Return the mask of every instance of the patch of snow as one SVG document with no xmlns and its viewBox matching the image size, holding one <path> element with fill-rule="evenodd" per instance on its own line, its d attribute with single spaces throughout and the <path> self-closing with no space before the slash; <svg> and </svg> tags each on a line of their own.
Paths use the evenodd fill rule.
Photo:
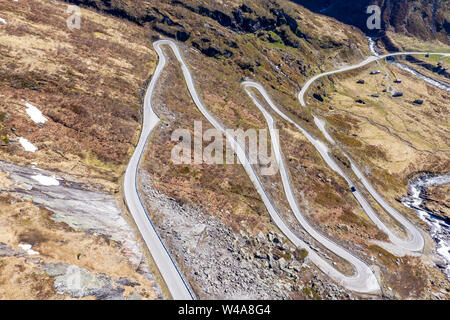
<svg viewBox="0 0 450 320">
<path fill-rule="evenodd" d="M 7 25 L 7 23 L 5 19 L 1 18 L 0 19 L 0 23 L 4 23 L 2 24 Z"/>
<path fill-rule="evenodd" d="M 59 185 L 59 181 L 57 179 L 53 177 L 44 176 L 40 174 L 38 175 L 32 176 L 32 180 L 33 179 L 37 181 L 42 185 L 47 186 L 57 186 Z"/>
<path fill-rule="evenodd" d="M 39 255 L 40 253 L 31 249 L 32 247 L 32 245 L 28 244 L 19 244 L 18 246 L 27 252 L 27 254 L 32 255 Z"/>
<path fill-rule="evenodd" d="M 47 120 L 39 109 L 27 102 L 26 103 L 26 107 L 27 107 L 26 111 L 27 113 L 34 122 L 38 124 L 43 123 L 45 123 Z"/>
<path fill-rule="evenodd" d="M 26 139 L 21 137 L 20 137 L 19 140 L 20 143 L 25 150 L 25 151 L 29 152 L 33 152 L 33 153 L 39 149 Z"/>
</svg>

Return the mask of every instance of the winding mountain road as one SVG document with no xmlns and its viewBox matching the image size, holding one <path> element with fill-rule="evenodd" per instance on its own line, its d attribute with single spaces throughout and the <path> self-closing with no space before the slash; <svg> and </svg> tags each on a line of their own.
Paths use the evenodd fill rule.
<svg viewBox="0 0 450 320">
<path fill-rule="evenodd" d="M 377 293 L 381 290 L 378 281 L 369 265 L 351 253 L 328 239 L 315 230 L 302 215 L 297 203 L 284 162 L 277 132 L 274 128 L 274 121 L 271 115 L 262 107 L 251 93 L 247 92 L 264 115 L 269 128 L 273 147 L 280 170 L 284 189 L 290 205 L 297 219 L 303 227 L 309 233 L 320 243 L 353 265 L 355 269 L 355 274 L 351 276 L 344 275 L 334 268 L 313 250 L 293 232 L 281 217 L 265 190 L 249 159 L 244 147 L 240 145 L 233 135 L 222 126 L 209 112 L 203 104 L 196 90 L 192 76 L 177 45 L 172 40 L 160 40 L 153 44 L 159 58 L 159 62 L 147 90 L 144 102 L 143 122 L 141 135 L 137 146 L 128 165 L 124 179 L 124 196 L 128 207 L 145 242 L 148 247 L 173 298 L 187 300 L 195 298 L 183 276 L 151 221 L 138 192 L 137 183 L 139 164 L 151 133 L 158 123 L 159 119 L 153 108 L 152 97 L 157 82 L 166 64 L 166 57 L 162 48 L 163 44 L 169 46 L 180 64 L 187 87 L 194 102 L 203 115 L 215 128 L 223 133 L 229 142 L 261 198 L 273 221 L 288 239 L 298 247 L 308 250 L 310 259 L 325 273 L 340 284 L 350 290 L 363 293 Z M 329 149 L 323 142 L 313 137 L 309 133 L 279 110 L 273 103 L 263 87 L 256 83 L 250 82 L 244 82 L 244 88 L 252 87 L 258 90 L 272 109 L 284 119 L 295 125 L 317 149 L 329 166 L 340 174 L 351 184 L 350 180 L 341 169 L 328 154 Z M 312 83 L 321 77 L 358 68 L 377 60 L 391 56 L 407 54 L 425 54 L 416 52 L 390 54 L 377 57 L 370 57 L 359 64 L 328 72 L 315 76 L 306 83 L 299 95 L 300 103 L 304 106 L 304 95 Z M 393 234 L 389 236 L 409 250 L 420 250 L 423 246 L 423 238 L 416 235 L 402 216 L 397 219 L 410 231 L 408 241 L 396 240 Z M 389 212 L 395 216 L 396 211 L 383 200 L 370 185 L 355 166 L 354 171 L 375 199 Z M 360 193 L 355 191 L 355 196 L 369 215 L 372 209 Z M 318 118 L 316 123 L 323 131 L 328 140 L 332 138 L 326 132 L 324 123 Z M 380 221 L 380 227 L 386 232 L 390 232 Z M 375 212 L 373 217 L 374 223 L 377 219 Z"/>
<path fill-rule="evenodd" d="M 417 70 L 409 66 L 402 63 L 396 62 L 391 62 L 392 64 L 393 65 L 410 73 L 417 77 L 421 78 L 424 81 L 434 86 L 447 91 L 448 92 L 450 92 L 450 85 L 446 82 L 436 79 L 430 77 L 423 74 Z M 373 55 L 377 57 L 381 55 L 377 52 L 378 48 L 376 42 L 370 37 L 368 37 L 368 40 L 369 48 Z"/>
<path fill-rule="evenodd" d="M 376 191 L 353 161 L 348 154 L 341 150 L 350 162 L 352 171 L 364 186 L 371 196 L 377 201 L 380 206 L 403 226 L 407 234 L 406 239 L 401 238 L 381 221 L 376 213 L 362 195 L 357 188 L 353 194 L 369 217 L 377 226 L 381 230 L 386 233 L 394 246 L 386 243 L 379 243 L 384 247 L 390 251 L 401 255 L 410 252 L 414 252 L 421 251 L 424 246 L 424 239 L 420 231 L 400 213 L 395 209 Z M 424 55 L 424 52 L 399 52 L 390 54 L 371 56 L 357 64 L 343 67 L 339 69 L 319 74 L 308 80 L 302 88 L 298 95 L 299 102 L 304 108 L 306 105 L 304 98 L 306 93 L 312 84 L 317 80 L 323 77 L 359 68 L 373 62 L 389 57 L 405 55 Z M 313 115 L 315 124 L 331 144 L 336 145 L 335 141 L 331 137 L 326 130 L 324 121 Z M 354 186 L 349 177 L 341 170 L 336 171 L 352 186 Z M 333 159 L 331 164 L 328 157 L 323 159 L 333 168 L 337 165 Z M 431 55 L 437 55 L 450 56 L 450 53 L 428 53 Z"/>
<path fill-rule="evenodd" d="M 403 253 L 406 251 L 418 251 L 422 250 L 424 243 L 423 237 L 418 229 L 417 229 L 407 220 L 387 203 L 376 191 L 365 178 L 356 166 L 351 159 L 349 159 L 353 170 L 355 174 L 361 181 L 370 193 L 383 207 L 387 211 L 399 221 L 404 226 L 407 231 L 407 239 L 403 239 L 399 237 L 379 219 L 377 214 L 370 205 L 359 190 L 355 186 L 354 196 L 370 219 L 377 225 L 377 227 L 388 235 L 391 242 L 400 248 L 394 251 Z M 269 106 L 282 118 L 295 126 L 307 139 L 316 149 L 329 167 L 345 179 L 349 186 L 349 190 L 354 184 L 329 153 L 329 149 L 327 145 L 318 139 L 314 137 L 302 127 L 284 113 L 271 101 L 269 96 L 261 85 L 254 83 L 253 87 L 259 91 L 266 101 Z M 328 136 L 328 139 L 332 139 L 325 130 L 323 121 L 319 118 L 315 118 L 315 122 L 319 129 L 323 131 L 325 136 Z M 387 249 L 393 251 L 392 247 L 383 243 L 379 243 Z"/>
<path fill-rule="evenodd" d="M 279 110 L 273 103 L 265 90 L 260 84 L 246 80 L 242 85 L 254 103 L 262 113 L 268 126 L 272 145 L 276 159 L 279 164 L 281 178 L 285 194 L 292 211 L 297 220 L 304 229 L 317 241 L 325 247 L 347 261 L 352 264 L 355 270 L 355 275 L 351 276 L 344 275 L 331 266 L 324 260 L 320 256 L 314 255 L 314 251 L 307 247 L 308 252 L 312 261 L 323 271 L 336 281 L 340 283 L 345 287 L 354 291 L 371 293 L 379 291 L 379 284 L 371 268 L 363 261 L 350 252 L 341 247 L 324 236 L 314 229 L 303 215 L 298 205 L 295 195 L 283 157 L 279 140 L 278 132 L 275 128 L 275 121 L 269 112 L 267 112 L 248 88 L 254 88 L 263 96 L 266 101 L 274 110 Z M 290 240 L 294 243 L 298 240 L 291 236 Z"/>
<path fill-rule="evenodd" d="M 174 299 L 188 299 L 193 297 L 175 263 L 150 220 L 140 199 L 136 184 L 137 170 L 149 136 L 154 127 L 158 124 L 159 120 L 152 107 L 151 98 L 157 81 L 166 63 L 166 58 L 160 46 L 167 45 L 171 48 L 180 64 L 187 87 L 192 98 L 197 107 L 205 117 L 214 127 L 225 135 L 265 205 L 273 221 L 285 235 L 289 239 L 298 247 L 308 250 L 310 259 L 324 272 L 341 285 L 351 290 L 363 293 L 377 293 L 381 289 L 371 268 L 361 260 L 324 237 L 317 233 L 316 238 L 323 241 L 334 252 L 348 260 L 355 266 L 355 274 L 351 276 L 344 275 L 338 271 L 315 252 L 289 228 L 280 216 L 267 194 L 244 149 L 230 132 L 225 129 L 208 111 L 203 104 L 195 88 L 194 81 L 177 45 L 173 41 L 167 40 L 154 42 L 155 49 L 158 54 L 160 61 L 147 91 L 144 106 L 144 117 L 143 128 L 140 140 L 125 175 L 125 195 L 126 201 L 140 231 L 143 236 L 162 275 L 167 284 Z M 311 233 L 315 231 L 308 225 Z"/>
<path fill-rule="evenodd" d="M 412 51 L 410 52 L 400 52 L 387 54 L 383 55 L 371 56 L 365 60 L 357 64 L 343 67 L 335 70 L 322 73 L 315 76 L 308 80 L 304 85 L 298 95 L 298 98 L 302 106 L 306 106 L 304 99 L 305 94 L 311 85 L 313 83 L 320 78 L 330 75 L 352 70 L 359 68 L 376 61 L 384 59 L 390 57 L 406 55 L 422 55 L 427 54 L 426 52 L 420 52 Z M 450 56 L 450 53 L 428 53 L 428 54 L 433 55 L 437 55 Z"/>
<path fill-rule="evenodd" d="M 147 212 L 140 197 L 137 185 L 137 180 L 139 165 L 149 137 L 151 133 L 158 123 L 160 119 L 155 112 L 152 105 L 152 96 L 157 82 L 166 64 L 166 58 L 161 48 L 161 45 L 168 44 L 173 44 L 173 41 L 156 41 L 153 45 L 159 57 L 159 62 L 146 92 L 144 100 L 142 129 L 140 138 L 135 150 L 127 167 L 124 179 L 124 197 L 129 210 L 167 286 L 174 300 L 193 300 L 194 296 L 184 279 L 174 260 L 171 256 L 163 241 L 160 237 Z"/>
</svg>

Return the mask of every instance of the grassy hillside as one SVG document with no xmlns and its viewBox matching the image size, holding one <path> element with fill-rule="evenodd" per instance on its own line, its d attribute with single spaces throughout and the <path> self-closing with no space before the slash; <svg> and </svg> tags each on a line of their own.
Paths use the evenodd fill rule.
<svg viewBox="0 0 450 320">
<path fill-rule="evenodd" d="M 315 74 L 362 60 L 369 54 L 366 37 L 361 30 L 323 15 L 316 14 L 293 2 L 262 0 L 207 1 L 73 0 L 51 4 L 42 0 L 32 0 L 25 3 L 8 2 L 0 4 L 0 17 L 9 22 L 0 26 L 0 115 L 1 153 L 6 161 L 28 166 L 35 162 L 41 168 L 75 176 L 91 188 L 119 195 L 121 177 L 139 135 L 143 92 L 158 60 L 151 45 L 156 39 L 169 38 L 177 40 L 193 74 L 201 98 L 212 114 L 229 129 L 265 128 L 263 117 L 239 85 L 244 78 L 258 81 L 265 87 L 279 107 L 312 134 L 326 141 L 313 123 L 311 112 L 321 110 L 335 131 L 335 137 L 353 152 L 359 162 L 369 166 L 384 179 L 374 180 L 391 202 L 404 191 L 404 179 L 415 170 L 423 170 L 431 158 L 437 171 L 447 164 L 439 159 L 416 153 L 390 135 L 359 118 L 366 117 L 390 127 L 393 117 L 408 116 L 401 127 L 391 128 L 398 136 L 432 152 L 446 147 L 444 123 L 437 116 L 446 112 L 442 97 L 429 98 L 436 92 L 424 85 L 418 92 L 404 87 L 408 98 L 418 95 L 430 100 L 430 105 L 419 113 L 427 120 L 411 134 L 418 122 L 406 103 L 387 111 L 388 97 L 375 105 L 376 115 L 353 104 L 354 95 L 368 95 L 370 90 L 381 89 L 380 83 L 370 83 L 362 89 L 354 85 L 352 76 L 360 76 L 357 72 L 336 81 L 332 78 L 316 84 L 310 93 L 320 93 L 325 99 L 323 104 L 311 99 L 309 108 L 301 108 L 296 96 L 304 82 Z M 169 60 L 154 97 L 155 107 L 162 121 L 151 137 L 141 173 L 141 192 L 147 192 L 149 210 L 158 193 L 162 194 L 169 209 L 149 211 L 188 281 L 200 297 L 218 297 L 217 291 L 229 294 L 248 285 L 248 292 L 265 293 L 268 297 L 301 298 L 356 297 L 334 284 L 278 233 L 257 193 L 241 166 L 198 165 L 178 166 L 170 162 L 171 134 L 175 128 L 193 129 L 193 120 L 203 120 L 205 130 L 208 124 L 193 104 L 182 79 L 180 70 L 169 53 Z M 317 229 L 381 270 L 384 288 L 394 288 L 389 297 L 429 297 L 429 290 L 441 290 L 430 283 L 441 283 L 441 275 L 417 257 L 397 258 L 369 242 L 386 238 L 364 214 L 342 178 L 326 166 L 315 150 L 298 131 L 280 118 L 276 118 L 297 198 L 308 219 Z M 316 248 L 323 249 L 300 228 L 293 217 L 283 193 L 279 175 L 262 178 L 262 182 L 283 216 L 297 233 Z M 70 31 L 66 26 L 68 4 L 82 5 L 81 29 Z M 38 107 L 49 120 L 45 125 L 35 125 L 26 114 L 26 101 Z M 258 275 L 253 282 L 243 282 L 235 275 L 235 271 L 249 270 Z M 324 257 L 333 259 L 340 270 L 351 273 L 348 265 L 325 250 L 320 250 Z M 432 141 L 424 124 L 443 126 L 438 139 Z M 39 149 L 34 153 L 26 152 L 17 140 L 25 137 Z M 199 214 L 178 225 L 174 217 L 193 211 Z M 393 160 L 394 147 L 402 151 L 404 162 Z M 205 275 L 203 265 L 198 261 L 199 253 L 211 272 Z M 15 208 L 9 197 L 4 198 L 5 209 Z M 356 115 L 337 114 L 337 105 Z M 335 149 L 335 154 L 344 169 L 348 165 Z M 217 244 L 225 251 L 223 255 L 212 249 Z M 217 263 L 222 256 L 232 260 Z M 28 229 L 44 227 L 31 224 Z M 418 267 L 412 273 L 410 264 Z"/>
<path fill-rule="evenodd" d="M 66 27 L 67 3 L 32 0 L 16 2 L 3 0 L 0 6 L 0 17 L 8 23 L 0 25 L 0 132 L 1 136 L 0 159 L 20 166 L 46 168 L 60 177 L 69 174 L 76 182 L 60 182 L 77 190 L 95 190 L 108 198 L 119 214 L 117 224 L 121 224 L 120 211 L 114 201 L 114 195 L 119 189 L 119 181 L 137 138 L 140 122 L 139 113 L 142 91 L 156 64 L 156 60 L 145 30 L 130 22 L 83 9 L 81 29 L 71 31 Z M 1 227 L 0 248 L 0 299 L 71 299 L 71 295 L 55 288 L 57 281 L 46 268 L 57 268 L 56 275 L 63 275 L 64 266 L 82 267 L 85 277 L 99 277 L 93 287 L 100 288 L 115 279 L 127 279 L 136 289 L 126 286 L 124 297 L 140 296 L 149 299 L 161 298 L 158 286 L 148 273 L 137 271 L 149 261 L 144 257 L 137 261 L 131 259 L 123 243 L 112 238 L 91 220 L 98 212 L 90 209 L 80 221 L 55 221 L 55 213 L 34 201 L 35 197 L 20 197 L 21 191 L 25 190 L 12 173 L 0 169 L 0 220 Z M 35 124 L 27 113 L 27 102 L 40 109 L 47 120 L 45 124 Z M 18 245 L 26 243 L 33 246 L 40 256 L 27 256 Z M 53 197 L 66 200 L 70 210 L 70 196 L 55 190 L 46 198 L 49 203 Z M 39 149 L 33 153 L 25 151 L 18 138 L 25 138 Z M 28 182 L 26 189 L 38 196 L 42 186 L 31 186 Z M 113 282 L 112 286 L 103 289 L 120 293 L 119 284 Z M 85 224 L 94 224 L 90 229 L 80 229 Z M 127 237 L 132 240 L 137 234 L 130 232 Z"/>
</svg>

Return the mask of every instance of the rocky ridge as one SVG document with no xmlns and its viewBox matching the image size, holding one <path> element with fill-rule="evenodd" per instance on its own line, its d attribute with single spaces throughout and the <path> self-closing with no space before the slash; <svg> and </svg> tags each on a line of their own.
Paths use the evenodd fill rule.
<svg viewBox="0 0 450 320">
<path fill-rule="evenodd" d="M 267 235 L 260 232 L 256 236 L 242 231 L 238 234 L 234 233 L 216 217 L 206 215 L 201 210 L 179 202 L 164 195 L 153 188 L 148 172 L 140 170 L 141 194 L 153 220 L 159 232 L 185 276 L 199 298 L 220 299 L 276 299 L 305 298 L 348 299 L 354 297 L 341 288 L 332 283 L 314 267 L 308 261 L 307 253 L 292 246 L 283 236 L 271 231 Z"/>
<path fill-rule="evenodd" d="M 7 174 L 11 184 L 0 186 L 0 194 L 7 191 L 10 196 L 19 200 L 31 200 L 35 205 L 44 207 L 52 213 L 50 218 L 57 223 L 62 223 L 77 231 L 103 238 L 106 242 L 118 247 L 137 273 L 154 283 L 153 289 L 159 298 L 162 298 L 162 292 L 158 285 L 146 262 L 142 249 L 129 222 L 124 219 L 113 195 L 109 195 L 93 189 L 95 185 L 88 186 L 65 174 L 57 175 L 50 172 L 36 168 L 23 167 L 0 161 L 0 171 Z M 55 287 L 59 293 L 67 293 L 72 297 L 94 296 L 100 299 L 116 299 L 123 298 L 122 294 L 124 290 L 112 285 L 114 279 L 104 274 L 96 275 L 85 269 L 65 263 L 49 263 L 40 257 L 36 258 L 30 257 L 36 262 L 40 269 L 55 278 Z M 15 251 L 8 244 L 0 244 L 0 257 L 14 257 L 29 258 L 27 254 Z M 75 289 L 70 287 L 70 272 L 76 270 L 82 281 L 81 287 Z M 60 184 L 57 185 L 46 185 L 32 177 L 51 177 Z M 83 258 L 80 253 L 78 259 Z"/>
</svg>

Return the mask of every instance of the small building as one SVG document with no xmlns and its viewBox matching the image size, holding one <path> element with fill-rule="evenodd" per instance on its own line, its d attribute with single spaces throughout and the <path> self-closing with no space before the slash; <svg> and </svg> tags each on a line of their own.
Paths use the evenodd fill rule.
<svg viewBox="0 0 450 320">
<path fill-rule="evenodd" d="M 324 100 L 321 94 L 315 93 L 313 93 L 313 97 L 317 100 L 321 102 L 325 101 Z"/>
<path fill-rule="evenodd" d="M 396 79 L 395 78 L 394 83 L 400 83 L 403 81 L 400 79 Z"/>
<path fill-rule="evenodd" d="M 392 97 L 399 97 L 403 96 L 403 93 L 398 91 L 396 92 L 393 94 L 392 93 Z"/>
<path fill-rule="evenodd" d="M 376 71 L 372 71 L 371 70 L 370 75 L 375 75 L 380 73 L 380 70 L 374 70 Z"/>
</svg>

